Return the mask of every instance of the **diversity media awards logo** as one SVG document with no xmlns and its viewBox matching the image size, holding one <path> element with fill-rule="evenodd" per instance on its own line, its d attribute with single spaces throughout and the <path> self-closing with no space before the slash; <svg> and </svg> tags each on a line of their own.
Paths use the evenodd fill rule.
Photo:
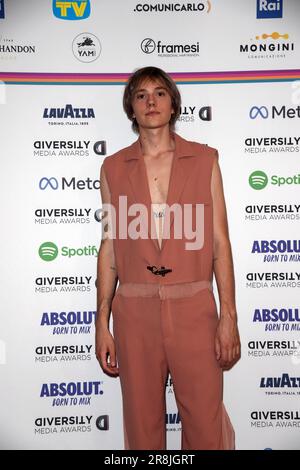
<svg viewBox="0 0 300 470">
<path fill-rule="evenodd" d="M 53 0 L 53 12 L 54 16 L 60 19 L 67 20 L 80 20 L 88 18 L 90 15 L 91 8 L 90 5 L 90 0 L 65 1 L 57 0 Z"/>
<path fill-rule="evenodd" d="M 44 261 L 52 261 L 56 259 L 58 255 L 58 247 L 52 242 L 46 242 L 41 245 L 40 245 L 38 253 L 39 253 L 40 258 Z"/>
</svg>

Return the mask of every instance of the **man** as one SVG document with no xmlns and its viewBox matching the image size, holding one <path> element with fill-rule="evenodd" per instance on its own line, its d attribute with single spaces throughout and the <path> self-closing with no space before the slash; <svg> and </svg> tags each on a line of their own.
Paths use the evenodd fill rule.
<svg viewBox="0 0 300 470">
<path fill-rule="evenodd" d="M 233 266 L 222 183 L 217 151 L 211 147 L 182 139 L 172 130 L 180 112 L 180 94 L 174 82 L 166 73 L 156 67 L 146 67 L 136 71 L 130 78 L 125 89 L 123 101 L 124 109 L 139 137 L 134 144 L 105 159 L 101 169 L 101 194 L 103 204 L 115 208 L 116 217 L 108 210 L 110 222 L 105 225 L 98 258 L 98 313 L 96 323 L 96 354 L 102 368 L 107 374 L 120 377 L 123 402 L 125 449 L 166 449 L 165 418 L 165 385 L 168 374 L 172 377 L 175 396 L 182 425 L 182 449 L 234 449 L 234 431 L 222 401 L 222 369 L 229 369 L 240 357 L 240 347 L 235 300 Z M 196 245 L 191 244 L 188 230 L 184 226 L 180 236 L 176 232 L 182 220 L 189 220 L 188 212 L 196 224 Z M 220 302 L 220 312 L 218 316 L 212 289 L 213 271 L 216 278 Z M 137 222 L 133 217 L 138 203 L 142 215 Z M 113 337 L 109 330 L 110 310 L 113 315 Z M 119 279 L 119 286 L 115 293 L 116 284 Z"/>
</svg>

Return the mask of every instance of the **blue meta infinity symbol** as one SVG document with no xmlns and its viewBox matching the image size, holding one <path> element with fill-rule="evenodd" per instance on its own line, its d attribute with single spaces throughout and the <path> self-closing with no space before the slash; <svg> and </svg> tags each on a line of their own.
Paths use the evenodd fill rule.
<svg viewBox="0 0 300 470">
<path fill-rule="evenodd" d="M 253 106 L 250 110 L 250 111 L 249 115 L 251 119 L 255 119 L 259 116 L 260 116 L 264 119 L 267 119 L 269 114 L 267 107 L 265 106 L 257 107 L 259 106 Z"/>
<path fill-rule="evenodd" d="M 42 190 L 45 190 L 49 185 L 53 190 L 57 190 L 59 186 L 57 179 L 53 177 L 47 178 L 48 177 L 44 177 L 40 180 L 39 184 L 39 188 Z"/>
</svg>

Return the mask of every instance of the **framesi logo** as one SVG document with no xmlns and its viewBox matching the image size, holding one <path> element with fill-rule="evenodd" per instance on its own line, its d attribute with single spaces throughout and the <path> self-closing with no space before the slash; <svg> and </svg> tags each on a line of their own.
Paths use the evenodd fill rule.
<svg viewBox="0 0 300 470">
<path fill-rule="evenodd" d="M 257 18 L 261 19 L 274 18 L 282 18 L 283 16 L 283 0 L 257 0 Z"/>
<path fill-rule="evenodd" d="M 54 16 L 60 19 L 69 20 L 80 20 L 88 18 L 90 15 L 91 8 L 90 5 L 90 0 L 65 1 L 53 0 L 53 12 Z"/>
</svg>

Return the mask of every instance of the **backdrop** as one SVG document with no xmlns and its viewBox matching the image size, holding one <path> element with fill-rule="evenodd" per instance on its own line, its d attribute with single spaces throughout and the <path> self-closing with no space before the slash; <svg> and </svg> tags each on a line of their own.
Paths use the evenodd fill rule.
<svg viewBox="0 0 300 470">
<path fill-rule="evenodd" d="M 0 334 L 1 414 L 0 448 L 8 449 L 123 449 L 121 396 L 119 380 L 104 375 L 95 359 L 94 339 L 96 258 L 101 238 L 99 176 L 102 159 L 136 140 L 122 109 L 122 95 L 125 81 L 136 68 L 148 65 L 160 66 L 174 77 L 182 93 L 182 108 L 176 131 L 185 138 L 209 144 L 219 150 L 235 265 L 237 303 L 242 344 L 242 359 L 232 370 L 225 373 L 224 400 L 235 428 L 237 449 L 299 449 L 300 336 L 299 289 L 300 285 L 299 194 L 299 125 L 300 3 L 296 0 L 206 0 L 202 2 L 170 1 L 105 0 L 99 1 L 1 0 L 0 4 L 1 230 L 1 329 Z M 180 422 L 174 398 L 172 383 L 170 378 L 166 385 L 167 412 L 166 423 L 169 449 L 180 449 Z"/>
</svg>

